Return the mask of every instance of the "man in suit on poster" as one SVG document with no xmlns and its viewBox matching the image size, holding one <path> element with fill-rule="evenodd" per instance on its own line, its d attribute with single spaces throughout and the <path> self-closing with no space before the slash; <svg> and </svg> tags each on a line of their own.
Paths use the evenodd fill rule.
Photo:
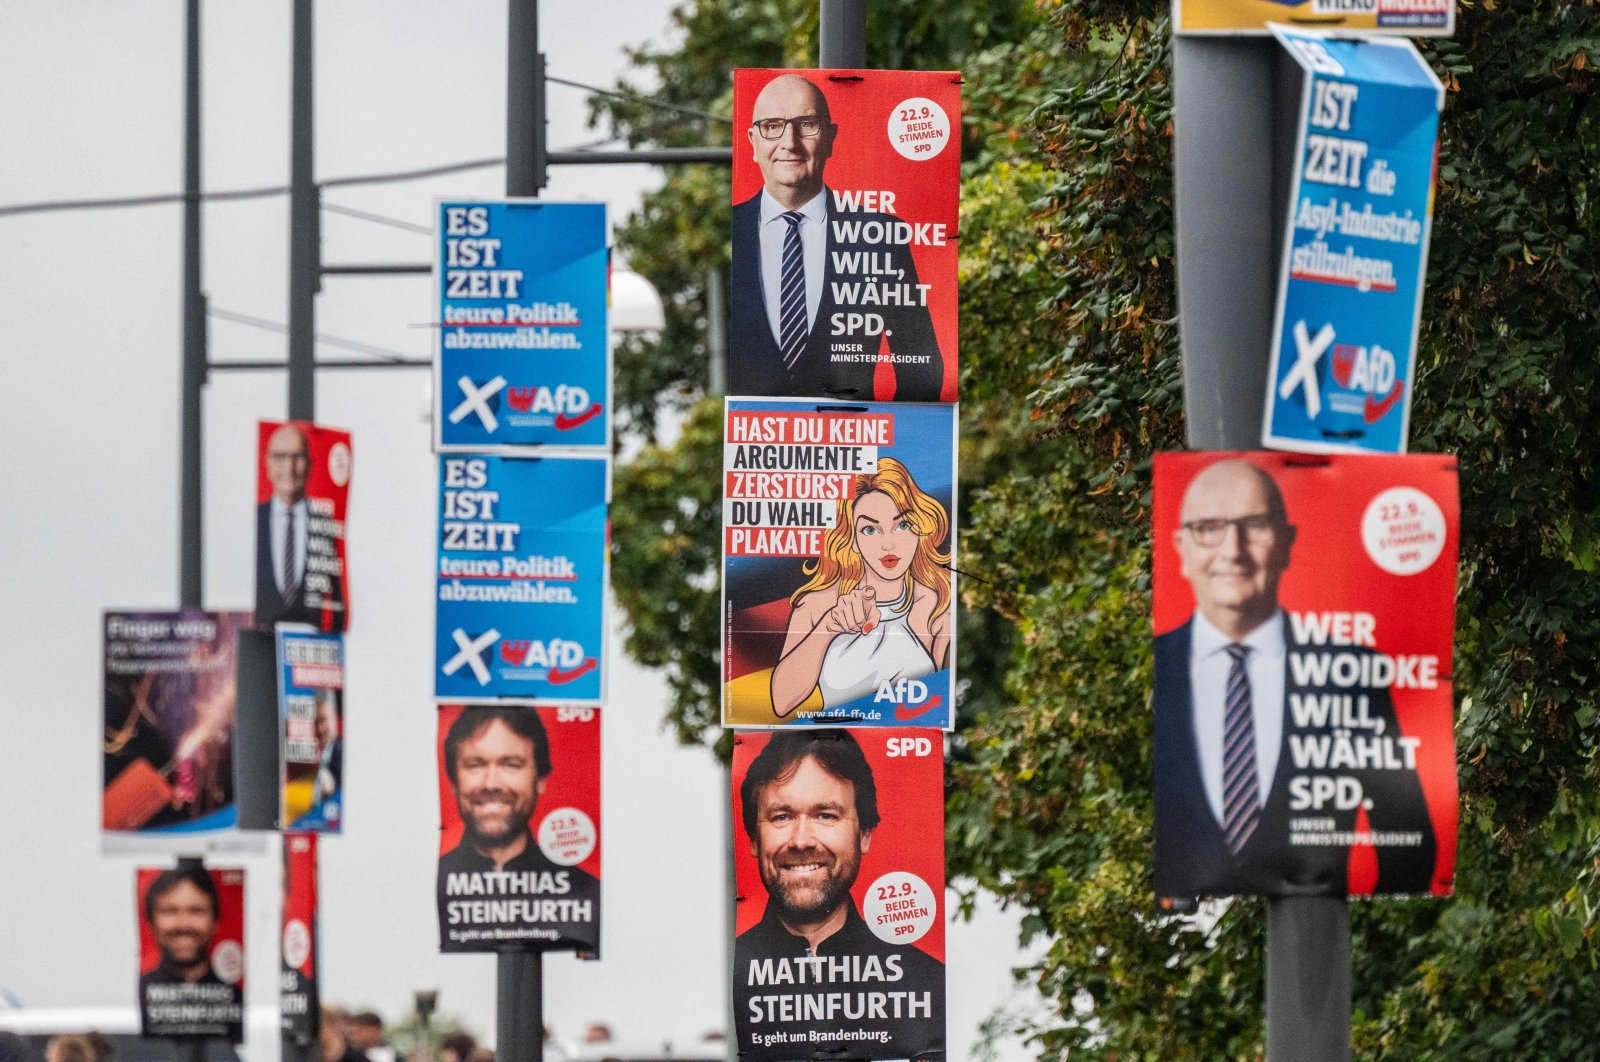
<svg viewBox="0 0 1600 1062">
<path fill-rule="evenodd" d="M 943 364 L 929 311 L 921 301 L 915 265 L 907 243 L 864 243 L 860 226 L 897 221 L 891 214 L 844 208 L 824 184 L 824 172 L 838 132 L 821 89 L 799 74 L 784 74 L 769 82 L 756 97 L 747 138 L 764 180 L 763 191 L 733 207 L 731 391 L 739 394 L 809 396 L 872 401 L 880 336 L 835 328 L 835 314 L 866 312 L 880 315 L 892 354 L 896 385 L 890 397 L 900 400 L 938 401 L 943 382 Z M 836 281 L 873 282 L 874 276 L 841 274 L 842 262 L 854 253 L 888 253 L 896 304 L 841 307 L 836 298 Z"/>
<path fill-rule="evenodd" d="M 1295 768 L 1291 755 L 1291 737 L 1327 733 L 1328 727 L 1298 727 L 1290 708 L 1291 698 L 1344 691 L 1299 684 L 1288 659 L 1300 646 L 1276 596 L 1297 536 L 1278 486 L 1266 472 L 1243 460 L 1227 459 L 1208 466 L 1193 479 L 1185 494 L 1173 541 L 1198 607 L 1189 621 L 1155 639 L 1155 886 L 1158 897 L 1346 894 L 1350 843 L 1305 843 L 1318 833 L 1337 839 L 1356 828 L 1357 807 L 1291 808 L 1290 777 L 1353 777 L 1367 802 L 1370 829 L 1396 842 L 1376 845 L 1379 892 L 1429 892 L 1435 860 L 1435 838 L 1415 770 Z M 1380 734 L 1400 734 L 1387 687 L 1363 691 Z"/>
<path fill-rule="evenodd" d="M 307 577 L 308 544 L 313 535 L 312 515 L 306 494 L 312 463 L 309 440 L 300 426 L 290 423 L 279 426 L 270 437 L 264 459 L 272 496 L 257 507 L 256 622 L 263 628 L 279 622 L 322 624 L 325 598 L 329 603 L 342 600 L 342 576 L 331 577 L 332 593 L 310 590 Z M 326 535 L 316 533 L 323 555 L 332 556 L 332 544 Z"/>
</svg>

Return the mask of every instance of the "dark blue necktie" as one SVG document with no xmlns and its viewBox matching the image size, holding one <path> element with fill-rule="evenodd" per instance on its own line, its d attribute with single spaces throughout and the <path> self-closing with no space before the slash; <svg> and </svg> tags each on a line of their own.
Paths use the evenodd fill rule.
<svg viewBox="0 0 1600 1062">
<path fill-rule="evenodd" d="M 792 370 L 809 337 L 803 248 L 799 230 L 804 215 L 794 211 L 787 211 L 780 215 L 787 224 L 782 250 L 780 290 L 779 345 L 785 368 Z"/>
<path fill-rule="evenodd" d="M 284 544 L 282 559 L 282 595 L 285 602 L 292 604 L 298 589 L 298 583 L 295 577 L 295 532 L 294 509 L 290 507 L 286 509 Z"/>
<path fill-rule="evenodd" d="M 1226 691 L 1224 765 L 1224 812 L 1223 825 L 1227 844 L 1236 857 L 1252 837 L 1260 822 L 1261 811 L 1250 683 L 1245 664 L 1249 648 L 1236 643 L 1227 647 L 1231 662 Z"/>
</svg>

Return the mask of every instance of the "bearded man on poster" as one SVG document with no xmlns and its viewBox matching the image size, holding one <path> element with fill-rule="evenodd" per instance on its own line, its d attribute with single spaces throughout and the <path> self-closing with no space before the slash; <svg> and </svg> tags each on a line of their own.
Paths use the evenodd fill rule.
<svg viewBox="0 0 1600 1062">
<path fill-rule="evenodd" d="M 862 861 L 882 823 L 872 770 L 855 738 L 845 729 L 822 734 L 788 730 L 776 732 L 751 764 L 740 788 L 742 822 L 768 898 L 762 920 L 736 938 L 734 964 L 735 1016 L 740 1057 L 751 1062 L 786 1062 L 831 1057 L 818 1048 L 838 1048 L 841 1058 L 909 1059 L 913 1062 L 944 1062 L 944 965 L 914 946 L 890 944 L 874 935 L 850 896 Z M 807 1018 L 809 1004 L 826 1016 L 820 1019 Z"/>
</svg>

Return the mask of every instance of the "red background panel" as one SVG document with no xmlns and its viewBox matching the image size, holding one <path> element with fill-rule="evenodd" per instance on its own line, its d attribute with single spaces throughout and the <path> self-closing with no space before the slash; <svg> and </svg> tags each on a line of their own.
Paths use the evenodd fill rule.
<svg viewBox="0 0 1600 1062">
<path fill-rule="evenodd" d="M 955 401 L 959 359 L 957 272 L 961 127 L 960 73 L 952 71 L 817 70 L 743 69 L 734 70 L 734 127 L 732 201 L 735 205 L 758 193 L 764 184 L 747 136 L 756 97 L 767 82 L 783 74 L 799 74 L 821 88 L 838 131 L 825 171 L 826 186 L 838 191 L 892 191 L 895 195 L 894 215 L 910 223 L 944 224 L 947 242 L 942 246 L 911 246 L 919 282 L 932 285 L 927 302 L 946 371 L 942 400 Z M 890 142 L 887 128 L 898 104 L 915 97 L 930 99 L 946 111 L 951 137 L 935 158 L 922 160 L 903 157 Z"/>
<path fill-rule="evenodd" d="M 876 785 L 881 820 L 863 857 L 852 893 L 858 912 L 871 884 L 882 874 L 901 870 L 917 875 L 932 888 L 938 910 L 933 926 L 914 945 L 942 963 L 945 959 L 945 884 L 943 742 L 940 732 L 907 728 L 849 730 L 861 745 Z M 732 772 L 731 807 L 737 894 L 744 899 L 736 904 L 736 935 L 759 923 L 765 911 L 767 894 L 743 824 L 739 791 L 751 763 L 777 732 L 741 732 L 736 736 Z M 932 743 L 928 755 L 888 757 L 889 740 L 921 737 Z"/>
<path fill-rule="evenodd" d="M 1191 588 L 1182 575 L 1174 539 L 1184 494 L 1191 481 L 1205 466 L 1239 457 L 1266 471 L 1278 484 L 1297 535 L 1278 595 L 1285 612 L 1363 611 L 1374 615 L 1376 650 L 1389 655 L 1424 654 L 1438 656 L 1440 681 L 1435 690 L 1393 689 L 1392 694 L 1398 723 L 1405 733 L 1420 738 L 1418 773 L 1438 841 L 1434 891 L 1444 893 L 1453 874 L 1457 832 L 1457 784 L 1453 730 L 1452 654 L 1459 545 L 1459 510 L 1456 458 L 1445 455 L 1354 455 L 1314 456 L 1276 452 L 1189 452 L 1157 454 L 1154 463 L 1152 559 L 1155 633 L 1163 634 L 1187 622 L 1195 606 Z M 1429 495 L 1445 513 L 1446 535 L 1443 551 L 1426 571 L 1408 576 L 1390 574 L 1371 560 L 1361 540 L 1361 521 L 1368 504 L 1382 491 L 1395 486 L 1413 487 Z M 1351 891 L 1374 876 L 1366 871 L 1371 852 L 1352 852 Z"/>
<path fill-rule="evenodd" d="M 518 710 L 538 713 L 549 741 L 551 771 L 530 823 L 533 843 L 537 845 L 537 831 L 545 815 L 558 808 L 573 807 L 587 814 L 596 826 L 597 840 L 595 850 L 578 867 L 599 879 L 604 836 L 600 804 L 600 709 L 559 706 L 516 706 Z M 436 753 L 441 819 L 440 854 L 453 850 L 461 841 L 463 826 L 445 768 L 444 741 L 450 726 L 461 715 L 464 705 L 439 705 Z"/>
<path fill-rule="evenodd" d="M 212 952 L 227 941 L 236 942 L 243 954 L 244 936 L 244 870 L 236 868 L 208 868 L 208 872 L 217 887 L 219 898 L 219 917 Z M 161 956 L 145 914 L 145 897 L 151 884 L 168 867 L 140 867 L 136 876 L 136 913 L 139 929 L 141 975 L 154 970 L 160 963 Z M 238 985 L 243 990 L 246 978 L 242 972 Z M 241 970 L 248 972 L 247 954 Z"/>
</svg>

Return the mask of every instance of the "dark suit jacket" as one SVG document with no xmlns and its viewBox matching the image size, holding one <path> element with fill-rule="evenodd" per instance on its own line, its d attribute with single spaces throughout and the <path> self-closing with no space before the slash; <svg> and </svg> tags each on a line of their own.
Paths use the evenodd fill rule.
<svg viewBox="0 0 1600 1062">
<path fill-rule="evenodd" d="M 1357 811 L 1331 807 L 1291 811 L 1289 785 L 1292 776 L 1355 777 L 1373 805 L 1368 813 L 1371 830 L 1419 832 L 1423 843 L 1410 847 L 1376 847 L 1379 869 L 1376 892 L 1427 893 L 1431 886 L 1436 844 L 1420 784 L 1414 771 L 1337 768 L 1295 768 L 1291 756 L 1290 736 L 1317 732 L 1297 729 L 1289 703 L 1292 693 L 1368 692 L 1370 717 L 1384 719 L 1384 735 L 1399 735 L 1388 690 L 1344 691 L 1296 685 L 1287 657 L 1298 649 L 1285 622 L 1285 679 L 1283 736 L 1273 783 L 1265 798 L 1262 821 L 1238 858 L 1230 852 L 1206 798 L 1193 727 L 1189 664 L 1193 620 L 1155 640 L 1155 886 L 1158 897 L 1251 895 L 1346 895 L 1349 848 L 1290 844 L 1290 818 L 1333 819 L 1335 831 L 1348 831 L 1355 826 Z"/>
<path fill-rule="evenodd" d="M 275 570 L 280 558 L 272 556 L 270 517 L 271 499 L 259 504 L 256 525 L 256 574 L 255 613 L 257 627 L 269 628 L 276 622 L 305 623 L 337 631 L 346 629 L 345 616 L 342 607 L 333 610 L 331 626 L 323 624 L 324 606 L 310 604 L 306 577 L 302 576 L 301 584 L 292 601 L 286 603 L 278 591 Z M 332 579 L 331 601 L 343 605 L 343 575 Z M 297 535 L 297 548 L 304 557 L 310 533 L 303 529 Z"/>
<path fill-rule="evenodd" d="M 826 189 L 828 212 L 823 290 L 809 338 L 792 371 L 786 370 L 767 316 L 761 276 L 760 221 L 760 193 L 734 207 L 731 294 L 730 393 L 740 395 L 785 395 L 849 401 L 873 401 L 875 360 L 829 361 L 834 344 L 860 344 L 864 354 L 876 355 L 881 337 L 856 334 L 832 335 L 831 315 L 843 312 L 834 298 L 833 282 L 841 278 L 835 268 L 834 252 L 888 252 L 893 268 L 904 272 L 898 283 L 914 285 L 918 282 L 910 246 L 836 241 L 834 229 L 837 221 L 895 221 L 892 216 L 873 212 L 837 210 L 831 189 Z M 903 401 L 939 401 L 945 371 L 927 306 L 867 305 L 847 309 L 882 315 L 893 353 L 930 356 L 926 364 L 895 363 L 895 391 L 883 397 Z"/>
</svg>

